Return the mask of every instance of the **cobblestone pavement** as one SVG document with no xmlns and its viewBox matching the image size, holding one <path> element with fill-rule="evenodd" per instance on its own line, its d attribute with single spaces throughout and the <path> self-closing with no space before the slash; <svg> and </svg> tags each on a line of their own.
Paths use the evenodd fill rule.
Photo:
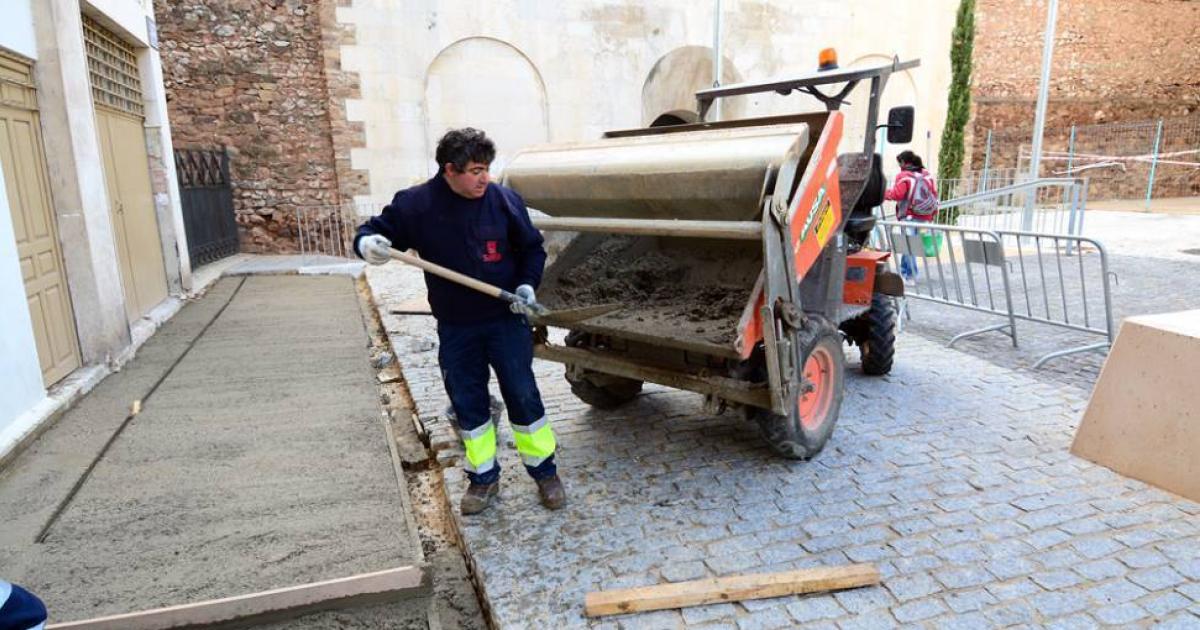
<svg viewBox="0 0 1200 630">
<path fill-rule="evenodd" d="M 1123 318 L 1136 315 L 1168 312 L 1200 308 L 1200 284 L 1191 280 L 1200 270 L 1200 257 L 1195 262 L 1141 257 L 1109 255 L 1109 264 L 1118 279 L 1112 285 L 1114 321 L 1118 327 Z M 1017 320 L 1019 347 L 1014 349 L 1006 334 L 993 332 L 956 342 L 956 348 L 1000 366 L 1025 370 L 1041 356 L 1056 350 L 1088 345 L 1103 341 L 1103 336 L 1079 332 L 1059 327 Z M 1003 322 L 1005 318 L 910 298 L 908 306 L 911 319 L 904 324 L 910 332 L 944 344 L 959 333 Z M 1075 387 L 1089 393 L 1098 376 L 1106 355 L 1096 351 L 1053 359 L 1034 373 L 1037 378 Z M 1069 266 L 1066 278 L 1072 316 L 1078 320 L 1081 313 L 1077 271 Z M 1095 263 L 1088 265 L 1091 314 L 1102 313 L 1102 298 L 1095 289 L 1099 287 Z M 1056 287 L 1051 290 L 1050 301 L 1056 313 L 1061 313 L 1057 306 L 1060 295 Z M 1002 293 L 996 283 L 996 299 L 1002 304 Z M 1035 273 L 1030 271 L 1030 281 L 1036 283 Z M 1031 295 L 1041 297 L 1035 285 Z M 993 273 L 994 284 L 999 274 Z"/>
<path fill-rule="evenodd" d="M 560 444 L 559 460 L 572 502 L 563 512 L 550 513 L 537 506 L 535 486 L 523 475 L 514 450 L 501 448 L 506 471 L 501 503 L 481 516 L 459 520 L 459 526 L 495 621 L 502 627 L 676 628 L 885 627 L 916 625 L 951 628 L 1026 625 L 1200 627 L 1200 506 L 1069 455 L 1069 444 L 1087 395 L 910 334 L 901 338 L 896 369 L 888 378 L 859 376 L 854 349 L 840 422 L 826 450 L 811 463 L 788 462 L 770 455 L 752 427 L 734 415 L 705 416 L 699 395 L 651 386 L 633 402 L 614 412 L 596 412 L 571 396 L 558 364 L 534 364 Z M 774 571 L 851 562 L 874 562 L 882 569 L 883 586 L 816 596 L 780 598 L 588 620 L 581 613 L 587 591 L 741 573 Z M 454 439 L 439 416 L 446 401 L 438 379 L 433 322 L 429 317 L 384 316 L 417 406 L 447 464 L 455 461 Z M 383 309 L 423 294 L 418 273 L 391 265 L 367 271 Z M 465 490 L 465 478 L 456 466 L 444 470 L 452 502 Z"/>
</svg>

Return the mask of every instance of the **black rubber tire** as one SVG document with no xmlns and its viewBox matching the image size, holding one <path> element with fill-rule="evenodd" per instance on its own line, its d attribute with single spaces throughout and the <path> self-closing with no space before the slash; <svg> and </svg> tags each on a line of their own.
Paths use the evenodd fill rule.
<svg viewBox="0 0 1200 630">
<path fill-rule="evenodd" d="M 890 373 L 894 361 L 897 321 L 897 312 L 894 302 L 888 296 L 878 293 L 873 295 L 870 310 L 858 316 L 864 322 L 860 329 L 865 335 L 857 340 L 860 350 L 862 372 L 868 375 L 879 376 Z"/>
<path fill-rule="evenodd" d="M 832 395 L 822 421 L 815 427 L 805 427 L 800 416 L 798 395 L 788 404 L 791 411 L 788 415 L 779 415 L 764 409 L 757 410 L 755 416 L 761 434 L 772 451 L 786 458 L 804 460 L 810 459 L 820 452 L 832 434 L 838 418 L 845 383 L 844 368 L 845 362 L 842 339 L 836 328 L 822 318 L 811 315 L 805 328 L 796 336 L 804 358 L 801 364 L 803 368 L 811 354 L 819 349 L 831 359 L 829 387 Z"/>
<path fill-rule="evenodd" d="M 593 407 L 603 410 L 613 409 L 630 401 L 640 393 L 643 385 L 642 381 L 606 375 L 598 375 L 608 382 L 603 386 L 597 385 L 588 379 L 586 373 L 582 379 L 572 379 L 568 374 L 567 378 L 574 396 Z"/>
<path fill-rule="evenodd" d="M 586 371 L 581 378 L 571 378 L 569 369 L 564 375 L 570 385 L 572 393 L 579 399 L 593 407 L 603 410 L 613 409 L 632 400 L 642 391 L 643 381 Z M 570 331 L 566 337 L 565 342 L 568 347 L 587 347 L 591 341 L 591 335 L 578 331 Z"/>
</svg>

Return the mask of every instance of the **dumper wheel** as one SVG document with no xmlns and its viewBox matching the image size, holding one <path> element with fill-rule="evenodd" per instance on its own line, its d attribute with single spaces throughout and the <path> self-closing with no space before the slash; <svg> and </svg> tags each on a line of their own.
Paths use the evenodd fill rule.
<svg viewBox="0 0 1200 630">
<path fill-rule="evenodd" d="M 588 370 L 576 370 L 569 367 L 564 375 L 576 397 L 593 407 L 604 410 L 613 409 L 631 400 L 642 391 L 643 381 L 605 374 Z M 570 347 L 588 347 L 591 342 L 591 335 L 577 331 L 573 331 L 566 336 L 565 343 Z"/>
<path fill-rule="evenodd" d="M 893 365 L 895 348 L 897 315 L 894 303 L 888 296 L 876 293 L 872 297 L 871 309 L 857 317 L 864 324 L 860 329 L 864 335 L 857 340 L 860 350 L 862 371 L 868 375 L 878 376 L 890 373 Z"/>
<path fill-rule="evenodd" d="M 814 316 L 809 318 L 804 329 L 798 334 L 796 340 L 802 350 L 803 364 L 803 385 L 791 403 L 789 415 L 779 415 L 767 410 L 759 410 L 756 418 L 763 436 L 772 450 L 786 458 L 807 460 L 819 453 L 831 435 L 837 420 L 843 395 L 845 362 L 841 337 L 832 324 L 822 318 Z"/>
</svg>

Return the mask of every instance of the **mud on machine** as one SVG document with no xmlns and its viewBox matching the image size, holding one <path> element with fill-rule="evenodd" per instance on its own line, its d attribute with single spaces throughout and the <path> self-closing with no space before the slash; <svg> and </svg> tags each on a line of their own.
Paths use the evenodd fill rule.
<svg viewBox="0 0 1200 630">
<path fill-rule="evenodd" d="M 535 356 L 566 364 L 566 378 L 577 397 L 598 408 L 611 408 L 631 400 L 646 382 L 702 393 L 711 412 L 737 409 L 756 422 L 770 447 L 784 457 L 806 459 L 820 452 L 835 426 L 843 394 L 844 341 L 860 346 L 864 372 L 885 375 L 892 367 L 896 317 L 891 296 L 903 295 L 903 282 L 883 264 L 889 254 L 866 247 L 885 184 L 874 144 L 876 128 L 887 126 L 889 143 L 903 144 L 912 140 L 913 108 L 891 109 L 887 124 L 878 126 L 880 98 L 890 74 L 916 67 L 918 60 L 822 71 L 790 79 L 721 86 L 696 93 L 700 122 L 607 132 L 599 141 L 533 147 L 516 155 L 504 170 L 504 183 L 523 196 L 529 207 L 548 215 L 533 220 L 544 231 L 566 232 L 568 241 L 547 267 L 539 295 L 546 307 L 594 313 L 590 317 L 564 322 L 536 318 Z M 715 99 L 765 92 L 809 94 L 825 104 L 825 112 L 707 122 L 703 119 Z M 846 96 L 861 82 L 870 82 L 863 151 L 839 154 Z M 546 324 L 569 328 L 564 345 L 547 341 Z"/>
</svg>

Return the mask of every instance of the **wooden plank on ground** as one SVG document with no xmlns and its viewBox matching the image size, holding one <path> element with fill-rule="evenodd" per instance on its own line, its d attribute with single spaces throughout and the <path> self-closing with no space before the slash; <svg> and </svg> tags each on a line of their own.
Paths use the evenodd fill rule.
<svg viewBox="0 0 1200 630">
<path fill-rule="evenodd" d="M 825 567 L 767 574 L 740 575 L 634 588 L 588 593 L 585 599 L 585 612 L 589 617 L 676 608 L 692 606 L 853 588 L 878 584 L 880 580 L 879 570 L 871 564 L 855 564 L 836 567 Z"/>
<path fill-rule="evenodd" d="M 426 566 L 421 565 L 386 570 L 343 578 L 200 602 L 50 625 L 49 630 L 155 630 L 208 627 L 236 622 L 240 625 L 249 621 L 286 618 L 317 611 L 398 600 L 424 594 L 430 589 Z"/>
</svg>

